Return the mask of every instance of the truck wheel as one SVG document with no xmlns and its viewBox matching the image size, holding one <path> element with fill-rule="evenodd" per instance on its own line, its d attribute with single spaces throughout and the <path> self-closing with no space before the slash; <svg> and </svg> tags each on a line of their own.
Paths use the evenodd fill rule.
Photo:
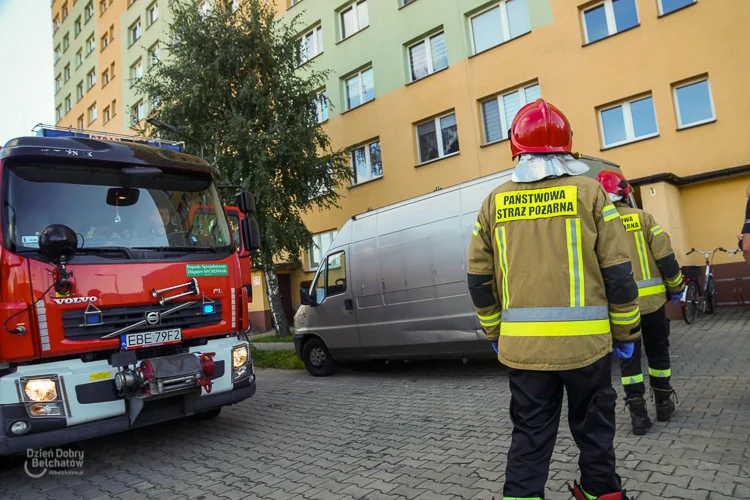
<svg viewBox="0 0 750 500">
<path fill-rule="evenodd" d="M 198 413 L 193 416 L 196 420 L 209 420 L 217 417 L 221 414 L 222 406 Z"/>
<path fill-rule="evenodd" d="M 324 342 L 316 338 L 312 338 L 305 342 L 302 351 L 302 359 L 308 372 L 314 376 L 319 377 L 332 375 L 336 368 L 336 364 Z"/>
</svg>

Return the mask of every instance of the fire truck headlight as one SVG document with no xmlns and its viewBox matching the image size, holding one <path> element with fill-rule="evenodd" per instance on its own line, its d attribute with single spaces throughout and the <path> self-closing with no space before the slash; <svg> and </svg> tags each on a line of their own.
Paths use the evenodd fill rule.
<svg viewBox="0 0 750 500">
<path fill-rule="evenodd" d="M 33 379 L 27 381 L 25 387 L 25 393 L 29 400 L 36 402 L 46 402 L 58 400 L 57 386 L 55 381 L 51 379 Z"/>
<path fill-rule="evenodd" d="M 248 349 L 247 345 L 240 345 L 234 347 L 232 351 L 232 364 L 233 368 L 237 369 L 243 367 L 247 362 L 249 357 L 248 354 Z"/>
</svg>

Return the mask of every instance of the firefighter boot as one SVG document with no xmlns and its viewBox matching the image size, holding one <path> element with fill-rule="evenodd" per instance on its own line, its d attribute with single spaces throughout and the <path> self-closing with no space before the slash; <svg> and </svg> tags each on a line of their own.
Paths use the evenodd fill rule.
<svg viewBox="0 0 750 500">
<path fill-rule="evenodd" d="M 594 497 L 585 493 L 578 483 L 574 481 L 573 486 L 568 486 L 569 490 L 573 496 L 574 499 L 579 500 L 589 500 L 593 499 L 598 500 L 629 500 L 624 489 L 622 492 L 611 493 L 597 497 Z"/>
<path fill-rule="evenodd" d="M 638 435 L 645 435 L 652 425 L 652 421 L 649 417 L 644 398 L 640 397 L 634 397 L 632 398 L 625 398 L 625 404 L 629 410 L 632 422 L 633 434 Z"/>
<path fill-rule="evenodd" d="M 676 398 L 675 390 L 670 387 L 667 389 L 652 388 L 654 396 L 654 399 L 657 416 L 657 420 L 660 422 L 668 422 L 674 413 L 676 408 L 673 399 L 673 394 Z"/>
</svg>

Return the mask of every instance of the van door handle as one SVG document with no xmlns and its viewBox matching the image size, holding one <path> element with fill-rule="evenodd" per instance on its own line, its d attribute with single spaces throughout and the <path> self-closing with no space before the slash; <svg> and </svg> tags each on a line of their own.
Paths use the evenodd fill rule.
<svg viewBox="0 0 750 500">
<path fill-rule="evenodd" d="M 345 309 L 349 311 L 352 311 L 353 309 L 353 303 L 352 299 L 345 299 Z"/>
</svg>

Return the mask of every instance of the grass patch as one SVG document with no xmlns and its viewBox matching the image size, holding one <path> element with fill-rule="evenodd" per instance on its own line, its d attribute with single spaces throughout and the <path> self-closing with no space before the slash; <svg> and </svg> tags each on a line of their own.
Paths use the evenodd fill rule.
<svg viewBox="0 0 750 500">
<path fill-rule="evenodd" d="M 293 341 L 293 336 L 278 337 L 275 335 L 267 335 L 269 336 L 257 337 L 251 337 L 250 340 L 251 343 L 275 343 L 279 342 L 292 343 Z"/>
<path fill-rule="evenodd" d="M 269 368 L 292 369 L 304 369 L 304 363 L 298 359 L 294 350 L 261 350 L 251 347 L 251 355 L 255 368 Z"/>
</svg>

